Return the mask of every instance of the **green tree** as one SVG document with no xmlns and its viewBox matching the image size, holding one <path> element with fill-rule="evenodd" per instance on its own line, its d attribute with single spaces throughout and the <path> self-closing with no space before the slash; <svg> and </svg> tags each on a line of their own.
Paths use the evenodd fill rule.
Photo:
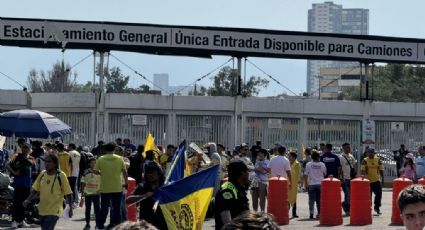
<svg viewBox="0 0 425 230">
<path fill-rule="evenodd" d="M 218 74 L 211 78 L 213 81 L 213 86 L 209 87 L 207 91 L 208 95 L 213 96 L 233 96 L 237 94 L 237 86 L 236 82 L 238 73 L 236 72 L 238 71 L 228 66 L 224 66 L 218 73 Z M 269 82 L 267 79 L 263 79 L 259 77 L 251 76 L 246 82 L 246 83 L 242 85 L 243 95 L 248 97 L 251 96 L 255 96 L 259 94 L 261 88 L 267 87 Z"/>
<path fill-rule="evenodd" d="M 149 94 L 150 92 L 150 86 L 145 84 L 142 85 L 137 88 L 128 88 L 128 92 L 135 94 Z"/>
<path fill-rule="evenodd" d="M 72 92 L 85 93 L 89 92 L 93 92 L 94 88 L 98 88 L 100 86 L 97 84 L 93 85 L 91 81 L 88 81 L 84 84 L 77 84 L 73 87 Z"/>
<path fill-rule="evenodd" d="M 130 89 L 128 88 L 129 76 L 125 76 L 121 71 L 122 70 L 118 67 L 113 67 L 108 70 L 107 66 L 106 68 L 105 66 L 103 74 L 105 80 L 105 84 L 106 92 L 109 93 L 126 93 L 130 92 Z M 100 77 L 99 64 L 96 69 L 96 75 Z"/>
<path fill-rule="evenodd" d="M 150 89 L 150 86 L 145 84 L 141 85 L 139 88 L 141 91 L 141 93 L 149 93 Z"/>
<path fill-rule="evenodd" d="M 76 80 L 77 76 L 77 73 L 71 73 L 69 63 L 65 64 L 64 61 L 58 61 L 52 65 L 52 69 L 46 72 L 42 70 L 38 71 L 34 69 L 30 70 L 27 80 L 29 91 L 34 93 L 41 92 L 71 92 L 77 84 Z"/>
<path fill-rule="evenodd" d="M 125 75 L 121 73 L 121 71 L 119 67 L 112 67 L 109 72 L 105 75 L 106 77 L 106 92 L 109 93 L 124 93 L 128 92 L 128 88 L 129 76 L 125 76 Z"/>
<path fill-rule="evenodd" d="M 206 96 L 207 94 L 207 88 L 203 86 L 198 86 L 196 84 L 194 90 L 189 91 L 188 95 L 191 96 Z"/>
<path fill-rule="evenodd" d="M 387 64 L 389 65 L 375 67 L 373 75 L 369 79 L 369 93 L 370 97 L 377 101 L 410 102 L 425 102 L 425 68 L 421 66 L 398 64 Z M 342 92 L 339 98 L 347 100 L 360 100 L 360 86 L 359 86 L 345 88 Z"/>
</svg>

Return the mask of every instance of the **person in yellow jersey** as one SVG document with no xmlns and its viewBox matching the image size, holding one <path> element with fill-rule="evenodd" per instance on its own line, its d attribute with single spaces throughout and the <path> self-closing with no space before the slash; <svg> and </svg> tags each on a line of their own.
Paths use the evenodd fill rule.
<svg viewBox="0 0 425 230">
<path fill-rule="evenodd" d="M 381 214 L 380 210 L 382 197 L 382 189 L 384 182 L 384 178 L 383 174 L 384 170 L 384 167 L 379 157 L 375 155 L 375 149 L 369 148 L 366 152 L 366 156 L 363 160 L 361 164 L 361 171 L 364 176 L 370 181 L 370 185 L 371 191 L 375 194 L 374 203 L 374 211 L 379 215 Z"/>
<path fill-rule="evenodd" d="M 173 157 L 174 153 L 176 149 L 176 147 L 170 144 L 171 145 L 168 145 L 166 149 L 166 153 L 161 155 L 159 158 L 159 162 L 162 167 L 164 171 L 167 171 L 171 164 L 171 161 Z"/>
<path fill-rule="evenodd" d="M 72 160 L 69 153 L 65 151 L 65 147 L 63 143 L 58 143 L 57 146 L 58 150 L 59 168 L 62 172 L 64 172 L 67 177 L 71 177 L 72 169 Z"/>
<path fill-rule="evenodd" d="M 58 158 L 55 154 L 50 154 L 45 156 L 45 164 L 46 170 L 41 172 L 32 186 L 33 190 L 27 199 L 23 203 L 25 208 L 34 198 L 39 197 L 40 201 L 38 206 L 40 218 L 40 225 L 42 230 L 53 230 L 59 218 L 63 212 L 63 201 L 64 195 L 69 208 L 69 217 L 72 217 L 73 213 L 72 208 L 72 198 L 71 196 L 72 192 L 65 173 L 58 169 Z"/>
<path fill-rule="evenodd" d="M 82 179 L 81 180 L 81 184 L 82 198 L 85 203 L 85 217 L 86 225 L 83 229 L 90 229 L 90 218 L 91 208 L 93 204 L 93 207 L 96 219 L 98 218 L 100 207 L 100 175 L 96 174 L 95 171 L 96 160 L 97 159 L 93 158 L 89 160 L 89 164 L 90 168 L 86 170 Z"/>
<path fill-rule="evenodd" d="M 101 182 L 100 190 L 101 194 L 101 204 L 99 216 L 96 220 L 96 224 L 98 229 L 104 229 L 104 225 L 106 221 L 106 218 L 108 213 L 109 207 L 112 207 L 110 218 L 111 222 L 110 226 L 107 228 L 111 228 L 121 223 L 121 199 L 123 188 L 128 188 L 128 181 L 127 174 L 124 161 L 122 157 L 118 155 L 114 154 L 115 147 L 115 143 L 110 142 L 104 146 L 104 150 L 105 154 L 96 160 L 95 171 L 100 174 Z M 123 187 L 122 179 L 124 179 L 124 185 Z"/>
<path fill-rule="evenodd" d="M 291 178 L 292 186 L 290 187 L 289 194 L 289 203 L 292 208 L 292 217 L 294 218 L 298 218 L 297 211 L 297 207 L 296 203 L 298 190 L 298 186 L 300 175 L 301 170 L 301 166 L 299 162 L 297 160 L 297 153 L 293 152 L 289 152 L 289 159 L 291 166 Z"/>
</svg>

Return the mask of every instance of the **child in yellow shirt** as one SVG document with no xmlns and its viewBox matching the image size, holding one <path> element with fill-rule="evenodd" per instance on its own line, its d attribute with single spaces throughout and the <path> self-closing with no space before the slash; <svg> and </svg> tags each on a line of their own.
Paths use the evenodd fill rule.
<svg viewBox="0 0 425 230">
<path fill-rule="evenodd" d="M 95 173 L 94 170 L 96 163 L 96 159 L 93 158 L 89 160 L 89 164 L 90 168 L 86 170 L 85 174 L 81 180 L 81 185 L 82 197 L 85 201 L 85 215 L 86 225 L 84 229 L 90 229 L 90 216 L 92 203 L 96 219 L 98 216 L 100 205 L 100 175 Z"/>
</svg>

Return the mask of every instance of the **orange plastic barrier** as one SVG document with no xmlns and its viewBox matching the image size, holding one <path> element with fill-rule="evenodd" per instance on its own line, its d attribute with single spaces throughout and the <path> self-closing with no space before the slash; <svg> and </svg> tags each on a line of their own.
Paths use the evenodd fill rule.
<svg viewBox="0 0 425 230">
<path fill-rule="evenodd" d="M 128 220 L 133 221 L 137 221 L 137 209 L 136 205 L 134 205 L 128 206 L 127 204 Z M 134 191 L 136 187 L 136 182 L 134 178 L 128 177 L 128 188 L 126 196 L 126 199 Z"/>
<path fill-rule="evenodd" d="M 350 185 L 350 225 L 367 225 L 372 224 L 371 196 L 370 189 L 370 181 L 362 177 L 358 177 L 351 180 Z"/>
<path fill-rule="evenodd" d="M 288 187 L 288 179 L 281 177 L 273 177 L 269 179 L 268 192 L 267 198 L 268 200 L 267 208 L 267 212 L 273 215 L 277 224 L 281 225 L 285 225 L 289 224 L 289 216 Z"/>
<path fill-rule="evenodd" d="M 340 180 L 336 179 L 331 176 L 331 177 L 323 179 L 321 184 L 320 219 L 320 225 L 329 225 L 331 226 L 340 225 L 343 223 L 342 215 L 341 196 L 341 184 Z"/>
<path fill-rule="evenodd" d="M 400 212 L 399 207 L 397 201 L 399 193 L 406 187 L 413 184 L 411 180 L 404 177 L 399 177 L 401 178 L 394 179 L 393 182 L 393 186 L 392 193 L 393 191 L 392 198 L 392 209 L 391 224 L 402 225 L 403 225 L 403 222 L 400 216 Z"/>
</svg>

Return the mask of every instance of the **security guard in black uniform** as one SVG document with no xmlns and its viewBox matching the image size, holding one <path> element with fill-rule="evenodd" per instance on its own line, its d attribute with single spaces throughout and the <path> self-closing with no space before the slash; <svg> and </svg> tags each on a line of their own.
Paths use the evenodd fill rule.
<svg viewBox="0 0 425 230">
<path fill-rule="evenodd" d="M 215 199 L 215 229 L 220 230 L 225 224 L 229 222 L 243 212 L 249 210 L 249 205 L 247 195 L 247 190 L 249 186 L 249 175 L 247 166 L 241 160 L 237 160 L 229 163 L 228 168 L 228 176 L 229 180 L 222 185 L 220 191 L 216 194 Z"/>
</svg>

